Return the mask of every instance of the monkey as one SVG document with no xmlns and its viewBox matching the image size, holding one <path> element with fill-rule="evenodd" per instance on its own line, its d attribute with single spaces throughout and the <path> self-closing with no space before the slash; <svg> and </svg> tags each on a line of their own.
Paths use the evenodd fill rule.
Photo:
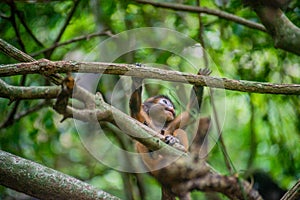
<svg viewBox="0 0 300 200">
<path fill-rule="evenodd" d="M 178 143 L 184 146 L 184 150 L 187 151 L 189 145 L 187 136 L 186 132 L 182 129 L 177 129 L 173 132 L 169 132 L 166 136 L 165 130 L 168 126 L 176 117 L 175 112 L 175 108 L 173 102 L 167 96 L 163 95 L 160 95 L 152 97 L 143 102 L 141 110 L 142 109 L 141 113 L 147 114 L 143 123 L 151 128 L 156 131 L 161 133 L 161 134 L 165 135 L 165 143 L 172 145 Z M 157 153 L 150 150 L 141 143 L 137 142 L 136 147 L 137 151 L 141 154 L 142 159 L 147 168 L 150 170 L 153 175 L 155 175 L 155 171 L 160 168 L 164 165 L 163 161 L 163 157 Z"/>
<path fill-rule="evenodd" d="M 187 133 L 183 130 L 190 122 L 193 115 L 199 113 L 202 102 L 203 92 L 203 86 L 194 85 L 191 93 L 189 102 L 186 110 L 177 116 L 176 117 L 175 107 L 170 98 L 164 95 L 159 95 L 149 98 L 143 102 L 141 97 L 142 93 L 142 83 L 143 79 L 139 78 L 132 78 L 132 90 L 134 91 L 131 96 L 129 104 L 131 117 L 146 125 L 165 136 L 165 143 L 172 145 L 179 143 L 183 145 L 186 152 L 188 152 L 189 144 Z M 161 175 L 159 171 L 168 165 L 168 160 L 165 156 L 151 150 L 139 142 L 136 142 L 136 150 L 140 155 L 144 164 L 153 176 L 162 182 L 166 177 L 162 176 L 163 170 Z M 175 200 L 175 196 L 172 192 L 170 187 L 164 183 L 162 183 L 162 199 Z M 198 74 L 208 76 L 212 72 L 207 68 L 199 70 Z M 187 194 L 186 199 L 189 199 L 189 194 Z M 137 68 L 142 65 L 136 64 Z"/>
<path fill-rule="evenodd" d="M 165 143 L 172 145 L 176 143 L 179 143 L 183 145 L 186 152 L 188 149 L 188 140 L 185 131 L 181 129 L 177 129 L 171 132 L 165 130 L 176 117 L 174 104 L 170 98 L 164 95 L 159 95 L 149 98 L 142 103 L 141 97 L 142 91 L 142 79 L 137 78 L 133 78 L 133 82 L 132 87 L 134 91 L 130 99 L 130 106 L 131 116 L 156 131 L 164 135 L 165 135 Z M 153 175 L 153 172 L 160 168 L 163 157 L 154 152 L 150 150 L 141 143 L 137 142 L 136 145 L 137 152 L 140 153 L 143 162 L 146 166 L 151 172 Z"/>
<path fill-rule="evenodd" d="M 186 133 L 183 129 L 188 125 L 193 113 L 199 112 L 200 107 L 197 108 L 198 104 L 201 106 L 202 99 L 203 93 L 203 86 L 194 86 L 193 88 L 194 92 L 191 91 L 190 100 L 186 110 L 176 117 L 175 111 L 175 107 L 173 103 L 170 98 L 164 95 L 159 95 L 149 98 L 142 103 L 142 83 L 143 79 L 139 78 L 132 78 L 132 90 L 134 91 L 131 96 L 129 105 L 130 111 L 131 116 L 154 130 L 159 132 L 165 136 L 165 143 L 172 145 L 176 143 L 183 145 L 186 152 L 188 151 L 189 145 L 188 138 Z M 141 143 L 137 142 L 136 145 L 137 152 L 141 154 L 142 161 L 150 171 L 155 177 L 155 171 L 163 166 L 163 155 L 158 155 L 150 150 Z M 204 75 L 208 75 L 212 72 L 207 69 L 201 69 L 198 74 Z"/>
</svg>

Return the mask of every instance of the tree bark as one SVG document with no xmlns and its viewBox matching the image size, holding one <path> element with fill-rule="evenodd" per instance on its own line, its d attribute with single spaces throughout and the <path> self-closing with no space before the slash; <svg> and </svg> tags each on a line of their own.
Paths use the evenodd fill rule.
<svg viewBox="0 0 300 200">
<path fill-rule="evenodd" d="M 38 61 L 27 63 L 23 63 L 4 65 L 0 68 L 0 77 L 29 74 L 42 74 L 48 77 L 56 73 L 66 73 L 70 72 L 89 73 L 98 73 L 120 75 L 130 76 L 143 78 L 158 79 L 168 81 L 178 82 L 211 87 L 243 92 L 275 94 L 298 95 L 300 94 L 300 84 L 277 84 L 240 80 L 235 80 L 210 76 L 197 75 L 175 71 L 148 67 L 145 66 L 137 67 L 131 64 L 108 63 L 98 62 L 88 62 L 66 61 L 51 61 L 44 59 Z"/>
<path fill-rule="evenodd" d="M 79 180 L 52 169 L 33 162 L 0 150 L 0 184 L 13 189 L 27 194 L 40 199 L 68 199 L 93 200 L 97 199 L 110 200 L 117 200 L 120 199 L 90 185 Z"/>
<path fill-rule="evenodd" d="M 259 5 L 261 6 L 254 7 L 254 10 L 266 28 L 268 33 L 272 36 L 274 42 L 274 46 L 276 47 L 295 54 L 300 55 L 300 47 L 299 49 L 300 43 L 300 28 L 299 28 L 292 23 L 279 8 L 275 8 L 270 6 L 265 6 Z"/>
</svg>

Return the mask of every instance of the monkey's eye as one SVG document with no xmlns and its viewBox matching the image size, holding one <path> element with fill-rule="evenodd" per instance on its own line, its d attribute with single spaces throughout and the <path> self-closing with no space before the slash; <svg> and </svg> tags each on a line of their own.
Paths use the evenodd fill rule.
<svg viewBox="0 0 300 200">
<path fill-rule="evenodd" d="M 163 98 L 164 99 L 160 99 L 159 102 L 160 103 L 165 105 L 169 107 L 173 107 L 172 103 L 168 100 Z"/>
</svg>

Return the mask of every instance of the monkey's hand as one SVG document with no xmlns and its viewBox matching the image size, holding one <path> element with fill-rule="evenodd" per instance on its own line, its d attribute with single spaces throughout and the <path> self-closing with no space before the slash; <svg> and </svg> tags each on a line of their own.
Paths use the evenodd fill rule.
<svg viewBox="0 0 300 200">
<path fill-rule="evenodd" d="M 166 137 L 165 135 L 165 143 L 171 145 L 172 146 L 177 143 L 181 144 L 179 139 L 171 135 L 167 135 Z"/>
<path fill-rule="evenodd" d="M 141 87 L 143 80 L 142 78 L 134 77 L 132 77 L 132 87 L 134 90 L 140 87 Z M 142 64 L 140 63 L 135 63 L 135 66 L 138 67 L 142 67 Z"/>
<path fill-rule="evenodd" d="M 208 76 L 213 72 L 211 70 L 207 68 L 202 68 L 204 69 L 200 69 L 198 73 L 198 75 Z"/>
</svg>

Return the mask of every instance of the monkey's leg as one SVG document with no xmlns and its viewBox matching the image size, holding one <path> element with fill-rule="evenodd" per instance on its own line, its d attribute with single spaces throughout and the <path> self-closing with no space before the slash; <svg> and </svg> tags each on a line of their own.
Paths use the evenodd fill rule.
<svg viewBox="0 0 300 200">
<path fill-rule="evenodd" d="M 155 172 L 152 172 L 157 170 L 161 168 L 162 168 L 163 164 L 163 160 L 162 156 L 157 153 L 158 152 L 153 151 L 153 152 L 148 149 L 147 147 L 142 144 L 138 142 L 136 144 L 136 148 L 142 159 L 144 163 L 151 173 L 155 176 Z"/>
</svg>

